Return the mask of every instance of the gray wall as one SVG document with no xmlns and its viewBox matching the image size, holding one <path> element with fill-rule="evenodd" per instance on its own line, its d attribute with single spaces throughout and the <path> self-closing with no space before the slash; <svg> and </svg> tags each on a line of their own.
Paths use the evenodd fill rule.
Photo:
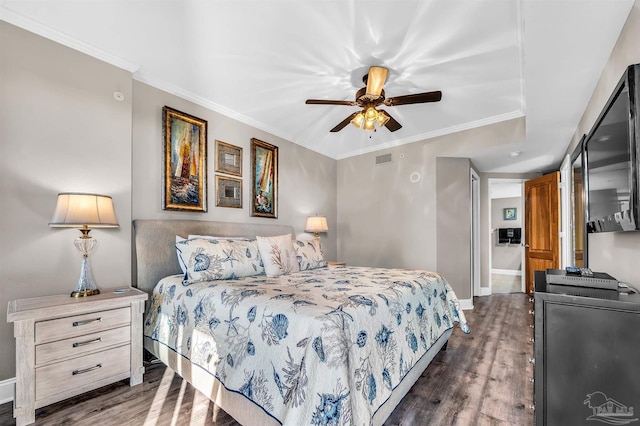
<svg viewBox="0 0 640 426">
<path fill-rule="evenodd" d="M 567 152 L 570 154 L 578 143 L 583 134 L 587 134 L 590 130 L 627 66 L 636 63 L 640 63 L 640 50 L 637 45 L 640 38 L 640 0 L 636 0 L 625 25 L 598 82 L 596 87 L 580 121 Z M 620 280 L 640 285 L 640 278 L 637 272 L 638 257 L 640 253 L 640 232 L 630 232 L 590 234 L 588 238 L 589 255 L 589 267 L 596 271 L 605 271 Z"/>
<path fill-rule="evenodd" d="M 470 151 L 523 140 L 524 118 L 520 118 L 388 149 L 339 160 L 337 171 L 338 243 L 338 257 L 349 264 L 385 267 L 415 268 L 431 270 L 438 270 L 438 256 L 458 257 L 457 250 L 441 254 L 437 248 L 436 157 L 463 157 Z M 481 255 L 482 282 L 488 286 L 489 256 L 489 222 L 487 182 L 481 177 L 481 250 L 488 253 Z M 394 161 L 388 164 L 376 165 L 375 157 L 390 152 Z M 449 279 L 453 288 L 462 299 L 466 284 Z M 421 178 L 416 182 L 411 181 L 412 172 Z M 496 175 L 507 177 L 514 175 Z"/>
<path fill-rule="evenodd" d="M 79 230 L 47 227 L 56 203 L 57 192 L 95 192 L 112 196 L 120 228 L 91 231 L 98 243 L 91 260 L 94 277 L 100 288 L 126 286 L 130 279 L 131 163 L 131 74 L 0 21 L 0 200 L 0 304 L 5 310 L 9 300 L 72 292 L 78 280 L 81 258 L 72 241 L 80 235 Z M 0 320 L 0 380 L 15 376 L 15 351 L 12 325 Z M 124 92 L 125 100 L 117 103 L 113 96 L 114 91 Z"/>
<path fill-rule="evenodd" d="M 436 270 L 444 276 L 454 287 L 457 296 L 461 299 L 472 299 L 471 266 L 471 216 L 472 212 L 470 175 L 471 163 L 469 159 L 463 158 L 450 158 L 438 157 L 436 161 L 436 187 L 437 211 L 436 216 L 438 257 Z"/>
<path fill-rule="evenodd" d="M 193 103 L 135 80 L 133 86 L 134 99 L 133 110 L 133 163 L 132 176 L 134 197 L 132 203 L 133 217 L 137 219 L 188 219 L 232 222 L 279 223 L 293 226 L 300 238 L 311 238 L 310 234 L 304 235 L 306 216 L 319 214 L 327 217 L 329 232 L 319 235 L 327 259 L 333 260 L 337 258 L 336 241 L 336 161 L 332 159 Z M 162 182 L 162 108 L 166 105 L 208 121 L 208 211 L 204 213 L 165 211 L 161 210 Z M 250 217 L 250 187 L 251 183 L 250 146 L 251 137 L 278 146 L 279 180 L 278 219 Z M 242 176 L 243 184 L 243 209 L 215 207 L 215 139 L 243 148 Z"/>
<path fill-rule="evenodd" d="M 523 247 L 519 244 L 498 244 L 498 228 L 522 228 L 522 217 L 524 212 L 523 207 L 522 197 L 510 197 L 508 198 L 496 198 L 491 200 L 491 219 L 492 239 L 492 248 L 491 269 L 516 270 L 522 270 L 522 253 Z M 515 220 L 504 220 L 503 209 L 512 207 L 517 208 L 517 215 Z"/>
</svg>

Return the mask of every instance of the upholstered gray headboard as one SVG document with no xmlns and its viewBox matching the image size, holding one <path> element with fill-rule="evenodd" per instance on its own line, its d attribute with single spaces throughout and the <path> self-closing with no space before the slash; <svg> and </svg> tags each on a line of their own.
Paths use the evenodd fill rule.
<svg viewBox="0 0 640 426">
<path fill-rule="evenodd" d="M 191 235 L 206 235 L 226 237 L 241 237 L 254 238 L 258 236 L 272 236 L 290 234 L 295 238 L 295 232 L 292 226 L 272 224 L 239 223 L 185 220 L 134 220 L 133 222 L 132 285 L 146 292 L 151 292 L 160 279 L 167 276 L 181 273 L 175 247 L 175 239 L 176 235 L 184 237 Z"/>
</svg>

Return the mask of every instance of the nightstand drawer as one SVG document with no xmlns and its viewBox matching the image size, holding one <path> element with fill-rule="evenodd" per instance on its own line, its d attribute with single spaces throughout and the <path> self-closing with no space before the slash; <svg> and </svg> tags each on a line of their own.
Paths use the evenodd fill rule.
<svg viewBox="0 0 640 426">
<path fill-rule="evenodd" d="M 121 326 L 130 324 L 131 320 L 130 308 L 121 308 L 110 310 L 100 311 L 92 313 L 61 318 L 45 321 L 36 322 L 35 327 L 35 343 L 38 344 L 84 335 Z"/>
<path fill-rule="evenodd" d="M 109 330 L 88 334 L 44 344 L 37 345 L 35 349 L 35 358 L 36 366 L 45 364 L 61 360 L 73 358 L 93 352 L 97 351 L 101 351 L 105 348 L 116 346 L 120 344 L 124 344 L 130 341 L 131 332 L 130 325 Z"/>
<path fill-rule="evenodd" d="M 70 390 L 83 388 L 95 382 L 114 376 L 128 373 L 130 369 L 130 345 L 123 346 L 53 364 L 36 369 L 36 401 L 44 399 L 56 394 L 61 394 Z"/>
</svg>

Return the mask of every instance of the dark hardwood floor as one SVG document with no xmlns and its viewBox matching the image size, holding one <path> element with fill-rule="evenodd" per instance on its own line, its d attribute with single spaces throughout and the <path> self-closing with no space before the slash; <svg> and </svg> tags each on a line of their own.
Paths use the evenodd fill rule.
<svg viewBox="0 0 640 426">
<path fill-rule="evenodd" d="M 533 399 L 533 388 L 530 380 L 533 376 L 533 367 L 528 361 L 534 350 L 529 342 L 532 332 L 530 327 L 533 318 L 528 312 L 531 307 L 527 295 L 521 294 L 499 294 L 474 299 L 475 310 L 465 312 L 473 333 L 465 335 L 456 327 L 445 352 L 439 353 L 415 385 L 388 419 L 385 425 L 533 425 L 533 412 L 530 407 Z M 131 388 L 126 380 L 93 391 L 76 398 L 51 405 L 37 410 L 36 425 L 88 425 L 92 426 L 115 425 L 214 425 L 218 426 L 239 425 L 231 417 L 218 408 L 200 393 L 162 365 L 148 366 L 143 384 Z M 0 425 L 14 425 L 11 403 L 0 405 Z"/>
</svg>

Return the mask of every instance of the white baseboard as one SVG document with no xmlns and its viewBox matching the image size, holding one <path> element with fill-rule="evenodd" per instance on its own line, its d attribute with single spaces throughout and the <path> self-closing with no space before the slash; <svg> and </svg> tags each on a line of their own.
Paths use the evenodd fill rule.
<svg viewBox="0 0 640 426">
<path fill-rule="evenodd" d="M 480 296 L 490 296 L 492 293 L 491 289 L 488 287 L 481 287 L 480 290 Z"/>
<path fill-rule="evenodd" d="M 464 310 L 473 310 L 473 299 L 459 299 L 461 309 Z"/>
<path fill-rule="evenodd" d="M 523 271 L 519 270 L 515 270 L 497 269 L 491 269 L 491 273 L 493 274 L 508 275 L 521 276 Z"/>
<path fill-rule="evenodd" d="M 15 378 L 12 378 L 0 381 L 0 405 L 14 400 L 15 386 L 15 382 L 16 382 Z"/>
</svg>

